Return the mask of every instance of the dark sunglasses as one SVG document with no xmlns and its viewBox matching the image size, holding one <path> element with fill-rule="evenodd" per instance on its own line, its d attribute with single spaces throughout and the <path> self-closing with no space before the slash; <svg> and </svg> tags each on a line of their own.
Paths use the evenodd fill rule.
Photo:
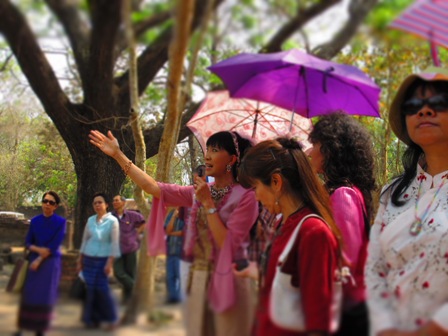
<svg viewBox="0 0 448 336">
<path fill-rule="evenodd" d="M 402 114 L 409 116 L 417 114 L 426 104 L 429 108 L 436 112 L 448 112 L 448 94 L 440 94 L 431 97 L 423 99 L 417 98 L 412 98 L 402 104 Z"/>
<path fill-rule="evenodd" d="M 49 204 L 53 206 L 56 205 L 56 202 L 51 200 L 45 199 L 44 200 L 43 198 L 42 203 L 47 204 Z"/>
</svg>

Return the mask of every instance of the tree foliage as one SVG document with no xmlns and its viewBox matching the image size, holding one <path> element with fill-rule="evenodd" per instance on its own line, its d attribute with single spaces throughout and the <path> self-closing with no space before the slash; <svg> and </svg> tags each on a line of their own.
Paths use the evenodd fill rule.
<svg viewBox="0 0 448 336">
<path fill-rule="evenodd" d="M 57 190 L 61 195 L 64 201 L 62 205 L 68 209 L 72 209 L 76 201 L 76 176 L 72 160 L 65 144 L 51 121 L 45 116 L 36 103 L 34 98 L 27 102 L 25 95 L 19 100 L 14 100 L 4 105 L 0 114 L 0 151 L 2 159 L 0 163 L 0 203 L 2 209 L 13 210 L 19 205 L 33 203 L 40 200 L 42 193 L 50 189 Z"/>
</svg>

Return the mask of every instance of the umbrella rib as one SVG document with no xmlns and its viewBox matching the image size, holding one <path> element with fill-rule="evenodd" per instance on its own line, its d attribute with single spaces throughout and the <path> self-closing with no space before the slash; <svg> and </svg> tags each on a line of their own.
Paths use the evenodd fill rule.
<svg viewBox="0 0 448 336">
<path fill-rule="evenodd" d="M 260 118 L 261 118 L 266 122 L 262 124 L 259 120 L 258 125 L 276 133 L 276 128 L 274 127 L 274 123 L 266 118 L 266 115 L 272 116 L 280 119 L 282 120 L 276 121 L 274 122 L 278 123 L 283 123 L 291 121 L 278 115 L 271 113 L 262 113 L 264 114 L 260 114 Z M 302 130 L 305 134 L 309 134 L 309 131 L 308 131 L 298 124 L 297 124 L 293 122 L 292 125 L 296 128 Z M 294 112 L 291 112 L 292 116 L 294 116 Z M 290 127 L 289 131 L 291 131 L 292 127 Z M 267 127 L 266 125 L 267 124 L 271 127 Z"/>
<path fill-rule="evenodd" d="M 252 111 L 244 109 L 240 109 L 234 108 L 236 109 L 231 108 L 233 109 L 224 109 L 218 110 L 211 112 L 204 112 L 207 113 L 207 114 L 196 119 L 196 120 L 200 120 L 211 116 L 215 114 L 229 113 L 230 114 L 237 116 L 241 116 L 243 115 L 236 113 L 238 112 L 249 113 L 253 114 L 255 112 L 253 111 Z"/>
</svg>

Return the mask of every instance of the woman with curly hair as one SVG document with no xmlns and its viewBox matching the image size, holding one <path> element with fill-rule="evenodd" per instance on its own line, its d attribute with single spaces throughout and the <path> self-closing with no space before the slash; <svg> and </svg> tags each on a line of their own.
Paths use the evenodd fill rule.
<svg viewBox="0 0 448 336">
<path fill-rule="evenodd" d="M 339 335 L 368 335 L 368 324 L 366 304 L 366 293 L 364 279 L 364 270 L 370 225 L 373 212 L 372 193 L 375 189 L 374 164 L 374 153 L 371 137 L 365 128 L 351 116 L 342 111 L 338 111 L 321 117 L 310 134 L 309 138 L 313 146 L 309 153 L 312 164 L 317 173 L 321 175 L 330 194 L 335 221 L 342 233 L 344 258 L 350 268 L 354 281 L 351 281 L 344 286 L 344 312 Z"/>
</svg>

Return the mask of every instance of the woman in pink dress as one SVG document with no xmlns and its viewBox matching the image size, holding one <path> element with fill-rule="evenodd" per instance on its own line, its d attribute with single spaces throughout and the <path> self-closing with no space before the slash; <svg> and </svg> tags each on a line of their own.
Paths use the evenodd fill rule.
<svg viewBox="0 0 448 336">
<path fill-rule="evenodd" d="M 320 174 L 330 195 L 334 219 L 342 234 L 344 259 L 350 269 L 353 278 L 344 285 L 344 309 L 341 326 L 338 335 L 349 336 L 368 336 L 368 315 L 366 303 L 366 292 L 364 278 L 364 270 L 366 259 L 369 232 L 373 209 L 372 193 L 375 189 L 374 155 L 373 142 L 369 133 L 360 123 L 351 116 L 341 111 L 321 116 L 308 137 L 314 147 L 308 153 L 311 159 L 311 163 L 317 173 Z"/>
<path fill-rule="evenodd" d="M 187 226 L 183 253 L 192 260 L 186 302 L 186 323 L 188 336 L 249 336 L 253 322 L 255 307 L 254 294 L 250 280 L 235 277 L 232 270 L 232 261 L 247 258 L 247 247 L 249 243 L 249 232 L 258 215 L 258 205 L 253 190 L 243 188 L 237 181 L 238 167 L 245 152 L 251 145 L 250 141 L 241 137 L 236 132 L 217 132 L 207 140 L 205 157 L 206 175 L 214 177 L 214 183 L 209 184 L 202 178 L 195 175 L 194 186 L 182 186 L 157 182 L 151 177 L 134 165 L 120 150 L 116 139 L 110 131 L 107 136 L 97 131 L 92 131 L 90 135 L 91 143 L 116 160 L 126 174 L 147 193 L 154 195 L 149 226 L 149 235 L 151 239 L 149 249 L 156 252 L 165 253 L 165 238 L 157 232 L 163 232 L 163 224 L 167 206 L 175 206 L 192 207 Z"/>
</svg>

